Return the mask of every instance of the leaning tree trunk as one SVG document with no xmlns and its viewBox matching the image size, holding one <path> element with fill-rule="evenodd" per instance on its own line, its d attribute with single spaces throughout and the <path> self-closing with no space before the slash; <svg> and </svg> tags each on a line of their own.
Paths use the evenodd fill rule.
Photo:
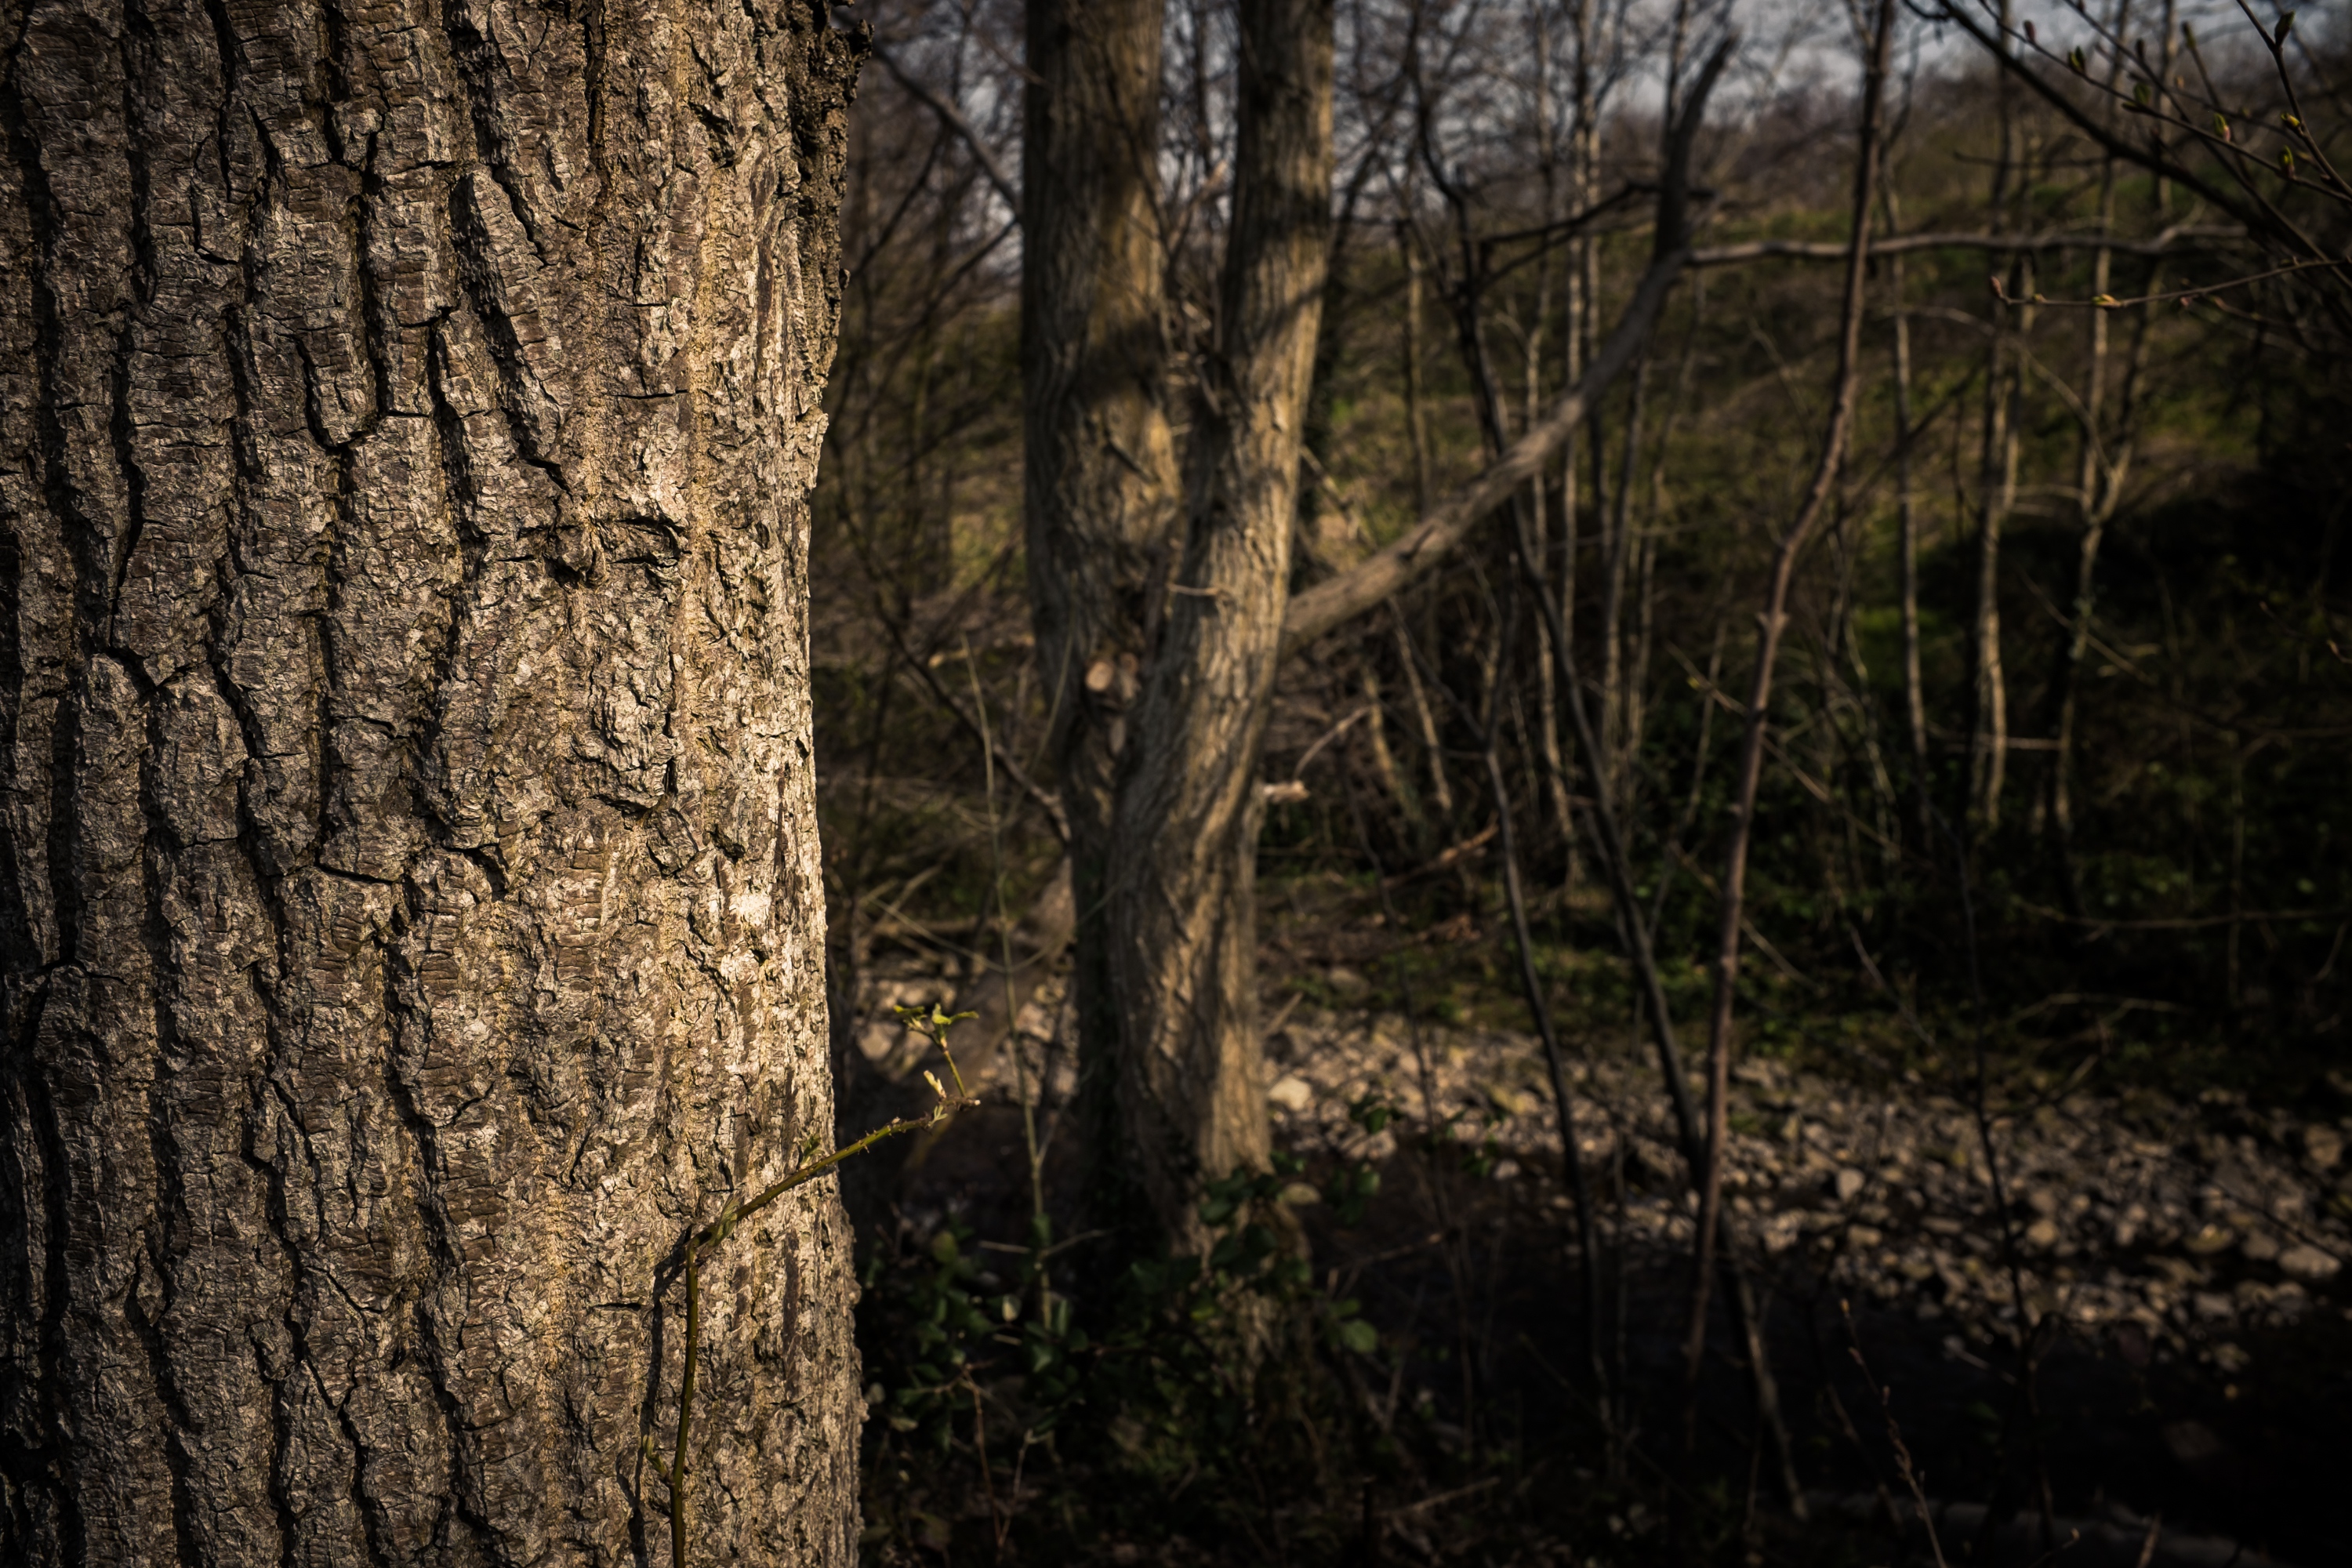
<svg viewBox="0 0 2352 1568">
<path fill-rule="evenodd" d="M 0 1560 L 39 1563 L 667 1562 L 664 1494 L 640 1444 L 677 1420 L 677 1294 L 656 1284 L 689 1226 L 830 1128 L 804 617 L 807 512 L 836 306 L 842 121 L 857 51 L 814 0 L 652 0 L 566 10 L 493 4 L 0 0 Z M 779 1202 L 706 1264 L 693 1463 L 697 1551 L 713 1561 L 851 1562 L 857 1407 L 846 1235 L 828 1183 Z"/>
<path fill-rule="evenodd" d="M 1271 1154 L 1256 1015 L 1255 848 L 1263 806 L 1258 764 L 1283 634 L 1300 450 L 1328 271 L 1332 176 L 1333 0 L 1256 0 L 1242 8 L 1237 52 L 1234 192 L 1214 352 L 1204 359 L 1195 412 L 1188 530 L 1122 762 L 1107 914 L 1113 980 L 1125 1039 L 1118 1091 L 1125 1143 L 1160 1229 L 1181 1249 L 1199 1251 L 1208 1240 L 1195 1208 L 1202 1181 L 1265 1166 Z"/>
</svg>

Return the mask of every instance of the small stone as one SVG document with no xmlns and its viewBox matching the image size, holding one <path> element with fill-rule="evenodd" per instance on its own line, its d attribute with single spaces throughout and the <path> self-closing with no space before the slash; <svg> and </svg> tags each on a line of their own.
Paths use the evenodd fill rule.
<svg viewBox="0 0 2352 1568">
<path fill-rule="evenodd" d="M 2247 1236 L 2241 1243 L 2241 1251 L 2250 1261 L 2260 1263 L 2269 1262 L 2278 1258 L 2281 1248 L 2276 1237 L 2263 1232 L 2254 1232 Z"/>
<path fill-rule="evenodd" d="M 1487 1083 L 1480 1086 L 1481 1092 L 1497 1113 L 1507 1118 L 1526 1113 L 1536 1106 L 1532 1097 L 1506 1084 Z"/>
<path fill-rule="evenodd" d="M 1295 1182 L 1285 1185 L 1279 1195 L 1279 1202 L 1286 1206 L 1296 1207 L 1310 1206 L 1321 1202 L 1321 1194 L 1313 1185 L 1302 1182 Z"/>
<path fill-rule="evenodd" d="M 2329 1254 L 2309 1245 L 2298 1245 L 2281 1253 L 2277 1259 L 2278 1268 L 2292 1279 L 2314 1283 L 2332 1278 L 2340 1268 L 2340 1261 Z"/>
<path fill-rule="evenodd" d="M 1267 1091 L 1268 1102 L 1294 1114 L 1305 1112 L 1315 1100 L 1314 1089 L 1303 1079 L 1295 1076 L 1286 1075 L 1275 1082 Z"/>
<path fill-rule="evenodd" d="M 2047 1251 L 2056 1247 L 2061 1236 L 2060 1228 L 2053 1219 L 2046 1216 L 2036 1220 L 2024 1232 L 2024 1240 L 2029 1247 L 2038 1251 Z"/>
<path fill-rule="evenodd" d="M 2183 1244 L 2185 1250 L 2195 1256 L 2210 1256 L 2227 1249 L 2237 1240 L 2234 1233 L 2227 1226 L 2209 1222 L 2187 1237 Z"/>
<path fill-rule="evenodd" d="M 1864 1188 L 1866 1179 L 1860 1171 L 1848 1167 L 1838 1169 L 1834 1178 L 1834 1188 L 1838 1202 L 1851 1203 Z"/>
<path fill-rule="evenodd" d="M 2343 1149 L 2342 1136 L 2336 1129 L 2323 1124 L 2313 1123 L 2303 1129 L 2303 1142 L 2305 1157 L 2315 1169 L 2326 1170 L 2334 1168 L 2341 1160 Z"/>
</svg>

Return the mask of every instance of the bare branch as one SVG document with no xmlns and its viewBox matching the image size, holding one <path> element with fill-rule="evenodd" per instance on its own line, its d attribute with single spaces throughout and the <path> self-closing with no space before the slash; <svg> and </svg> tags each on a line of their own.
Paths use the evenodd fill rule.
<svg viewBox="0 0 2352 1568">
<path fill-rule="evenodd" d="M 891 51 L 877 43 L 873 53 L 904 89 L 932 110 L 944 125 L 966 143 L 991 184 L 1013 213 L 1016 224 L 1021 208 L 1017 189 L 999 156 L 959 107 L 938 93 L 900 65 Z"/>
<path fill-rule="evenodd" d="M 2174 226 L 2147 240 L 2134 241 L 2095 233 L 2008 236 L 1988 234 L 1926 233 L 1878 239 L 1870 243 L 1868 254 L 1874 258 L 1938 249 L 1974 249 L 2003 254 L 2063 249 L 2105 249 L 2115 254 L 2157 257 L 2206 247 L 2201 242 L 2245 238 L 2239 229 L 2216 226 Z M 1700 248 L 1690 253 L 1689 266 L 1709 267 L 1774 258 L 1844 261 L 1851 256 L 1851 243 L 1767 239 Z"/>
<path fill-rule="evenodd" d="M 1576 386 L 1560 398 L 1543 422 L 1523 436 L 1475 478 L 1436 501 L 1408 533 L 1349 569 L 1292 597 L 1285 616 L 1281 647 L 1286 657 L 1397 593 L 1428 573 L 1479 523 L 1539 471 L 1624 369 L 1645 339 L 1692 253 L 1683 248 L 1652 264 L 1609 339 Z"/>
<path fill-rule="evenodd" d="M 1707 62 L 1673 137 L 1659 200 L 1660 229 L 1654 258 L 1613 330 L 1580 381 L 1555 404 L 1548 416 L 1499 455 L 1481 474 L 1433 504 L 1406 535 L 1341 574 L 1293 596 L 1285 616 L 1280 649 L 1286 658 L 1424 576 L 1519 487 L 1528 482 L 1583 421 L 1645 341 L 1670 292 L 1693 256 L 1685 231 L 1688 156 L 1709 95 L 1738 40 L 1727 38 Z"/>
</svg>

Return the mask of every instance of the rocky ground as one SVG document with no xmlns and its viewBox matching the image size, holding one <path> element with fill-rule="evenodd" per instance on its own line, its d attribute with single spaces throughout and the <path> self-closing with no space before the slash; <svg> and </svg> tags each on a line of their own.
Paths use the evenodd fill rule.
<svg viewBox="0 0 2352 1568">
<path fill-rule="evenodd" d="M 1895 1487 L 1881 1439 L 1826 1415 L 1843 1375 L 1844 1408 L 1875 1420 L 1838 1346 L 1837 1302 L 1849 1300 L 1941 1506 L 1976 1507 L 2003 1484 L 1991 1435 L 2014 1390 L 2019 1304 L 2035 1327 L 2045 1412 L 2036 1430 L 2058 1508 L 2122 1541 L 2163 1514 L 2161 1549 L 2116 1548 L 2135 1567 L 2229 1560 L 2322 1563 L 2352 1540 L 2323 1499 L 2342 1395 L 2352 1391 L 2352 1079 L 2292 1110 L 2211 1092 L 2193 1103 L 2091 1083 L 2031 1095 L 1995 1081 L 1981 1121 L 1967 1081 L 1937 1083 L 1858 1059 L 1805 1066 L 1752 1056 L 1734 1069 L 1727 1207 L 1736 1244 L 1766 1292 L 1807 1485 L 1828 1487 L 1827 1513 L 1871 1511 L 1873 1487 Z M 1561 1333 L 1570 1205 L 1540 1041 L 1506 1029 L 1444 1026 L 1290 1000 L 1268 1007 L 1268 1097 L 1279 1144 L 1307 1161 L 1293 1191 L 1318 1257 L 1382 1328 L 1391 1408 L 1418 1397 L 1435 1429 L 1445 1429 L 1464 1384 L 1425 1352 L 1446 1336 L 1435 1305 L 1475 1268 L 1487 1279 L 1482 1343 L 1552 1342 Z M 1618 1282 L 1621 1372 L 1671 1391 L 1693 1217 L 1655 1062 L 1620 1034 L 1567 1061 L 1583 1164 L 1595 1194 L 1602 1253 Z M 1018 1231 L 1020 1127 L 1009 1111 L 977 1114 L 893 1189 L 900 1219 L 920 1230 L 952 1210 L 986 1233 Z M 1008 1104 L 1018 1083 L 1045 1086 L 1041 1131 L 1052 1149 L 1072 1083 L 1055 981 L 1021 1008 L 1020 1054 L 968 1043 L 983 1100 Z M 889 1017 L 890 1003 L 945 1000 L 959 989 L 954 960 L 909 958 L 867 972 L 856 1045 L 872 1068 L 913 1081 L 916 1052 Z M 1368 1169 L 1388 1178 L 1370 1214 L 1341 1215 L 1329 1198 L 1335 1173 Z M 1725 1428 L 1746 1420 L 1742 1380 L 1723 1373 Z M 1440 1217 L 1463 1242 L 1442 1266 Z M 1436 1197 L 1427 1173 L 1443 1170 L 1451 1196 Z"/>
<path fill-rule="evenodd" d="M 2233 1373 L 2248 1364 L 2247 1335 L 2348 1309 L 2335 1289 L 2352 1253 L 2352 1173 L 2344 1160 L 2352 1092 L 2302 1116 L 2253 1110 L 2224 1094 L 2190 1105 L 2073 1092 L 2040 1103 L 1991 1106 L 1990 1147 L 2011 1212 L 2003 1224 L 1983 1134 L 1971 1104 L 1923 1084 L 1894 1081 L 1865 1087 L 1758 1058 L 1734 1069 L 1727 1205 L 1745 1247 L 1764 1259 L 1808 1265 L 1835 1285 L 1973 1340 L 2008 1337 L 2021 1290 L 2028 1313 L 2112 1337 L 2128 1357 L 2189 1356 Z M 1298 1010 L 1274 1034 L 1272 1100 L 1279 1135 L 1292 1144 L 1381 1161 L 1395 1152 L 1396 1130 L 1368 1137 L 1349 1110 L 1370 1099 L 1398 1106 L 1403 1128 L 1445 1123 L 1467 1148 L 1494 1145 L 1493 1181 L 1531 1180 L 1559 1189 L 1559 1132 L 1539 1044 L 1533 1037 Z M 1604 1195 L 1601 1219 L 1634 1250 L 1685 1250 L 1693 1226 L 1665 1095 L 1654 1064 L 1622 1056 L 1568 1064 L 1583 1157 Z"/>
</svg>

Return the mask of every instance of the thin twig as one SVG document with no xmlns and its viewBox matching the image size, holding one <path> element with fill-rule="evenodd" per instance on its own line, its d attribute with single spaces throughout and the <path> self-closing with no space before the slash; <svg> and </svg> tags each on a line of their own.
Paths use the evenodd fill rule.
<svg viewBox="0 0 2352 1568">
<path fill-rule="evenodd" d="M 674 1568 L 687 1568 L 690 1500 L 688 1448 L 699 1343 L 699 1265 L 701 1252 L 724 1243 L 740 1225 L 786 1194 L 888 1137 L 938 1124 L 956 1111 L 978 1104 L 969 1094 L 946 1042 L 946 1029 L 971 1014 L 948 1015 L 934 1004 L 928 1011 L 908 1005 L 897 1009 L 907 1026 L 934 1042 L 947 1063 L 955 1090 L 951 1096 L 931 1073 L 924 1074 L 939 1099 L 928 1116 L 918 1120 L 896 1119 L 848 1145 L 819 1158 L 803 1158 L 803 1163 L 746 1202 L 727 1204 L 713 1221 L 688 1235 L 681 1245 L 687 1321 L 672 1458 L 666 1463 L 656 1454 L 653 1435 L 646 1434 L 640 1450 L 668 1489 L 667 1508 Z"/>
<path fill-rule="evenodd" d="M 1872 1374 L 1864 1355 L 1849 1302 L 1842 1300 L 1839 1307 L 1849 1335 L 1850 1353 L 1873 1395 L 1878 1400 L 1899 1476 L 1914 1500 L 1937 1568 L 1949 1568 L 1937 1534 L 1931 1504 L 1924 1487 L 1924 1478 L 1917 1469 L 1891 1411 L 1891 1390 L 1881 1385 Z"/>
</svg>

